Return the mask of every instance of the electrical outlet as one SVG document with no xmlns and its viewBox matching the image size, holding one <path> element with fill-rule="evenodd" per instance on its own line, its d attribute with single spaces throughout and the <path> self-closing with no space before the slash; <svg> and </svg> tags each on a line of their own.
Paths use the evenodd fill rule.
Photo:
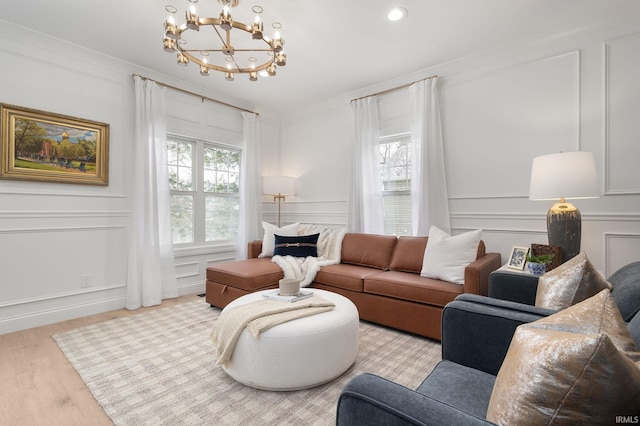
<svg viewBox="0 0 640 426">
<path fill-rule="evenodd" d="M 89 274 L 87 274 L 81 276 L 81 288 L 86 288 L 91 287 L 93 279 L 93 276 Z"/>
</svg>

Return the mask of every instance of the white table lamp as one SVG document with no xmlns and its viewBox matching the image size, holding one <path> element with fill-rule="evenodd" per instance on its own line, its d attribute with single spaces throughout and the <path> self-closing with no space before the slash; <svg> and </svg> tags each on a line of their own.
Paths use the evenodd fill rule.
<svg viewBox="0 0 640 426">
<path fill-rule="evenodd" d="M 281 227 L 281 202 L 284 201 L 286 196 L 295 194 L 295 180 L 293 177 L 283 176 L 263 176 L 263 193 L 274 197 L 274 202 L 278 200 L 278 217 L 277 226 Z"/>
<path fill-rule="evenodd" d="M 569 199 L 596 198 L 600 196 L 595 163 L 592 152 L 568 152 L 545 155 L 534 158 L 532 164 L 529 199 L 534 200 L 560 200 L 552 206 L 547 215 L 547 226 L 549 245 L 561 247 L 563 262 L 575 256 L 580 252 L 581 235 L 581 218 L 580 211 L 572 204 L 564 200 Z"/>
</svg>

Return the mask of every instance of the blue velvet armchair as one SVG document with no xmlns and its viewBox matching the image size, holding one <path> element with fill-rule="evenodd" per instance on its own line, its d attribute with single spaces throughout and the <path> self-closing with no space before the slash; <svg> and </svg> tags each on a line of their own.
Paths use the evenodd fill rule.
<svg viewBox="0 0 640 426">
<path fill-rule="evenodd" d="M 516 328 L 520 325 L 546 317 L 555 311 L 534 307 L 536 280 L 520 274 L 499 274 L 490 281 L 490 294 L 518 300 L 516 301 L 465 294 L 448 304 L 443 311 L 442 328 L 442 360 L 415 391 L 375 375 L 365 374 L 355 377 L 343 389 L 338 402 L 336 424 L 341 426 L 364 425 L 478 425 L 494 424 L 486 420 L 487 409 L 497 374 L 503 361 Z M 625 267 L 609 278 L 613 286 L 612 294 L 625 320 L 637 347 L 640 347 L 640 315 L 636 315 L 640 307 L 640 261 Z M 529 286 L 523 292 L 514 292 L 515 286 Z"/>
</svg>

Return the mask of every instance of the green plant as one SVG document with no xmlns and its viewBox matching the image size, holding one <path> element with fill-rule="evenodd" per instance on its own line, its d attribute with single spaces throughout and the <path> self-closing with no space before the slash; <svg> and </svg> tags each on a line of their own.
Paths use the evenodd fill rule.
<svg viewBox="0 0 640 426">
<path fill-rule="evenodd" d="M 554 257 L 554 254 L 535 255 L 529 254 L 528 254 L 526 258 L 526 262 L 539 263 L 545 264 L 552 261 Z"/>
</svg>

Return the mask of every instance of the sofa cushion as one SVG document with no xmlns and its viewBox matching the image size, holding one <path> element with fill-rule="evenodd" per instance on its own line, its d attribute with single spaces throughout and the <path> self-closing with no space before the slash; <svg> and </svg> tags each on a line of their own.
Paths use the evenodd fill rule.
<svg viewBox="0 0 640 426">
<path fill-rule="evenodd" d="M 488 373 L 449 361 L 443 360 L 437 364 L 433 370 L 415 391 L 437 400 L 457 409 L 481 418 L 485 417 L 496 377 Z"/>
<path fill-rule="evenodd" d="M 422 277 L 418 274 L 394 271 L 386 271 L 368 275 L 364 280 L 364 292 L 411 301 L 443 307 L 448 303 L 452 301 L 463 292 L 463 287 L 457 284 L 435 279 Z"/>
<path fill-rule="evenodd" d="M 497 377 L 487 412 L 487 419 L 500 424 L 560 424 L 609 424 L 621 413 L 640 413 L 640 365 L 636 365 L 632 359 L 634 348 L 623 320 L 611 298 L 607 289 L 596 296 L 541 320 L 518 327 Z"/>
<path fill-rule="evenodd" d="M 535 306 L 558 310 L 564 309 L 570 306 L 587 299 L 606 288 L 611 289 L 611 285 L 595 268 L 584 253 L 581 253 L 539 278 L 537 288 Z"/>
<path fill-rule="evenodd" d="M 349 233 L 344 236 L 342 244 L 342 263 L 364 266 L 385 270 L 389 269 L 392 255 L 398 239 L 394 236 L 370 234 Z"/>
<path fill-rule="evenodd" d="M 424 252 L 423 263 L 421 271 L 421 275 L 425 277 L 440 279 L 454 283 L 460 284 L 464 284 L 465 267 L 477 259 L 478 247 L 480 243 L 482 232 L 481 230 L 476 230 L 453 236 L 448 235 L 448 234 L 435 226 L 431 226 L 429 233 L 429 241 Z"/>
<path fill-rule="evenodd" d="M 346 264 L 338 264 L 336 265 L 330 265 L 322 266 L 314 278 L 314 282 L 358 292 L 363 292 L 364 279 L 368 276 L 379 272 L 378 270 L 363 266 Z"/>
<path fill-rule="evenodd" d="M 282 269 L 269 258 L 253 258 L 245 260 L 227 262 L 215 264 L 207 269 L 207 280 L 218 283 L 242 289 L 248 291 L 253 291 L 276 285 L 284 276 Z"/>
<path fill-rule="evenodd" d="M 396 271 L 416 273 L 419 274 L 422 268 L 423 257 L 427 243 L 428 237 L 401 236 L 399 237 L 391 259 L 390 269 Z"/>
<path fill-rule="evenodd" d="M 275 239 L 274 255 L 300 257 L 318 257 L 318 238 L 320 233 L 310 235 L 294 236 L 283 236 L 276 234 Z"/>
</svg>

